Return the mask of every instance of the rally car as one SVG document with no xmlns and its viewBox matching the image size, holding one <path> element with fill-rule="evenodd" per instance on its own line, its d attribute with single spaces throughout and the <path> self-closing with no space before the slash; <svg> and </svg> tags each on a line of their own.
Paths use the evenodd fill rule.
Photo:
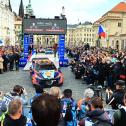
<svg viewBox="0 0 126 126">
<path fill-rule="evenodd" d="M 49 48 L 45 49 L 45 54 L 54 54 L 54 50 L 52 48 Z"/>
<path fill-rule="evenodd" d="M 64 79 L 63 72 L 62 74 L 61 70 L 57 69 L 53 62 L 47 58 L 43 58 L 45 59 L 33 59 L 32 61 L 32 65 L 30 69 L 30 74 L 33 86 L 34 85 L 41 85 L 42 87 L 55 86 L 53 85 L 58 86 L 59 86 L 63 85 Z"/>
</svg>

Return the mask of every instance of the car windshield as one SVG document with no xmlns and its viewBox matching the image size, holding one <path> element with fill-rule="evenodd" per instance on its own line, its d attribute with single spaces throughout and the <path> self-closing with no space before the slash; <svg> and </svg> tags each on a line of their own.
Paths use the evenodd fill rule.
<svg viewBox="0 0 126 126">
<path fill-rule="evenodd" d="M 46 51 L 54 51 L 51 49 L 46 49 Z"/>
<path fill-rule="evenodd" d="M 50 64 L 46 65 L 48 64 L 44 65 L 46 64 L 39 65 L 41 64 L 36 64 L 36 67 L 35 68 L 37 71 L 42 70 L 55 70 L 56 68 L 54 64 Z"/>
</svg>

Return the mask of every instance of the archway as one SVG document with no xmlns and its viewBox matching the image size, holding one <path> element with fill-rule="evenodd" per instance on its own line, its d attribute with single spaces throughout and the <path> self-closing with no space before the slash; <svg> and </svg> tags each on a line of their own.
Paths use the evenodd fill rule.
<svg viewBox="0 0 126 126">
<path fill-rule="evenodd" d="M 67 29 L 67 22 L 66 18 L 62 19 L 23 19 L 23 26 L 24 42 L 24 63 L 25 65 L 29 54 L 28 52 L 28 48 L 30 44 L 34 44 L 33 36 L 36 35 L 57 35 L 59 36 L 59 40 L 58 44 L 59 46 L 58 50 L 59 64 L 61 66 L 65 66 L 63 65 L 68 64 L 68 60 L 66 60 L 64 56 L 65 54 L 65 36 Z"/>
</svg>

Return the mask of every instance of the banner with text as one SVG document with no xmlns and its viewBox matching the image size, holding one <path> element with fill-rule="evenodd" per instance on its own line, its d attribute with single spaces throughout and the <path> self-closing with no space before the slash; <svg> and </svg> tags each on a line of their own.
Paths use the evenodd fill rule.
<svg viewBox="0 0 126 126">
<path fill-rule="evenodd" d="M 55 35 L 66 34 L 67 28 L 67 20 L 65 19 L 24 19 L 23 22 L 23 32 L 26 34 L 34 34 L 49 35 Z"/>
</svg>

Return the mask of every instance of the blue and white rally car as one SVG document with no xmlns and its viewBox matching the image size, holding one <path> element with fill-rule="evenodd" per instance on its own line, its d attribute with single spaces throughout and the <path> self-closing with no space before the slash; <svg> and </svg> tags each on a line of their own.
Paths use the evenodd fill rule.
<svg viewBox="0 0 126 126">
<path fill-rule="evenodd" d="M 34 58 L 36 59 L 32 59 L 32 65 L 30 69 L 30 73 L 31 79 L 33 85 L 41 85 L 42 87 L 53 86 L 53 85 L 58 86 L 62 86 L 64 82 L 64 76 L 62 72 L 60 71 L 62 70 L 57 69 L 53 62 L 47 58 L 40 59 Z"/>
</svg>

